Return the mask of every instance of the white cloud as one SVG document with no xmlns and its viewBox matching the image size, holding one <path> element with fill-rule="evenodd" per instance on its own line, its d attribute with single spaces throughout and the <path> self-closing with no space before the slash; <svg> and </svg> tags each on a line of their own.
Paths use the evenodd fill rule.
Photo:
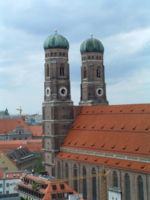
<svg viewBox="0 0 150 200">
<path fill-rule="evenodd" d="M 129 32 L 125 32 L 120 34 L 117 34 L 107 38 L 104 38 L 103 41 L 105 45 L 106 53 L 107 58 L 109 61 L 110 62 L 116 59 L 120 59 L 124 57 L 126 59 L 128 55 L 132 55 L 136 53 L 147 46 L 150 42 L 150 26 L 149 28 L 134 30 Z"/>
<path fill-rule="evenodd" d="M 150 101 L 150 77 L 149 79 L 150 73 L 150 69 L 142 69 L 142 68 L 132 74 L 131 76 L 126 79 L 121 80 L 121 79 L 116 82 L 116 83 L 109 85 L 108 86 L 107 95 L 108 93 L 108 99 L 110 102 L 110 104 L 121 104 L 140 103 L 149 103 Z"/>
</svg>

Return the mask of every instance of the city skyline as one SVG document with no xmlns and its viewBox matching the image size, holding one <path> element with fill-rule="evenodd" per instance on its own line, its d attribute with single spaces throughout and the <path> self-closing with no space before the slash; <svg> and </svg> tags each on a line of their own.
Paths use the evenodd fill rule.
<svg viewBox="0 0 150 200">
<path fill-rule="evenodd" d="M 71 80 L 72 99 L 76 105 L 80 100 L 80 70 L 81 64 L 80 49 L 80 45 L 85 39 L 89 38 L 91 33 L 103 43 L 105 49 L 104 58 L 105 69 L 107 89 L 107 98 L 110 104 L 121 104 L 146 103 L 150 103 L 150 78 L 149 80 L 150 70 L 149 66 L 150 60 L 149 54 L 150 48 L 150 16 L 148 8 L 150 4 L 148 1 L 140 3 L 140 1 L 128 1 L 124 2 L 112 1 L 96 1 L 93 3 L 89 0 L 85 2 L 85 0 L 73 2 L 70 6 L 70 1 L 65 0 L 62 5 L 60 0 L 28 1 L 24 2 L 8 0 L 0 3 L 0 15 L 1 19 L 0 26 L 1 35 L 0 42 L 0 97 L 0 110 L 4 110 L 7 107 L 10 113 L 17 113 L 16 108 L 21 106 L 24 113 L 41 113 L 43 98 L 44 87 L 43 83 L 44 77 L 44 56 L 43 43 L 47 36 L 54 33 L 54 29 L 58 29 L 58 33 L 63 35 L 68 39 L 70 46 L 69 57 Z"/>
</svg>

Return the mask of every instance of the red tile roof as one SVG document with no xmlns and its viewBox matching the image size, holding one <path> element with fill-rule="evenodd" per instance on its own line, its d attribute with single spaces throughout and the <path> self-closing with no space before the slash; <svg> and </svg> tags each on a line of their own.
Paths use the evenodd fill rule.
<svg viewBox="0 0 150 200">
<path fill-rule="evenodd" d="M 0 179 L 3 179 L 3 175 L 5 170 L 4 169 L 0 169 Z"/>
<path fill-rule="evenodd" d="M 42 126 L 31 126 L 29 127 L 32 133 L 33 138 L 34 137 L 36 137 L 40 136 L 38 137 L 42 136 Z"/>
<path fill-rule="evenodd" d="M 130 155 L 138 157 L 143 157 L 147 158 L 150 157 L 150 104 L 135 104 L 133 105 L 123 105 L 101 106 L 91 106 L 83 107 L 80 113 L 76 119 L 71 130 L 66 138 L 62 147 L 69 149 L 87 150 L 89 151 L 110 153 L 113 154 Z"/>
<path fill-rule="evenodd" d="M 5 172 L 4 175 L 5 173 L 5 178 L 8 179 L 20 179 L 21 176 L 22 178 L 23 172 L 17 171 L 15 172 Z"/>
<path fill-rule="evenodd" d="M 143 173 L 150 173 L 150 165 L 149 163 L 133 161 L 131 160 L 127 160 L 112 158 L 100 157 L 98 156 L 82 155 L 75 153 L 64 152 L 60 152 L 56 157 L 62 160 L 71 160 L 75 161 L 82 162 L 99 165 L 112 168 L 116 168 L 126 170 L 133 171 L 137 171 Z"/>
<path fill-rule="evenodd" d="M 38 184 L 43 185 L 45 185 L 45 187 L 42 187 L 38 189 L 38 192 L 43 194 L 43 196 L 42 200 L 51 200 L 51 194 L 65 193 L 69 193 L 72 192 L 73 194 L 77 194 L 77 192 L 75 191 L 68 185 L 62 180 L 48 180 L 45 178 L 34 176 L 30 174 L 24 174 L 21 179 L 22 181 L 17 185 L 24 186 L 26 188 L 31 189 L 29 190 L 34 190 L 32 186 L 32 184 L 25 182 L 24 181 L 24 177 L 27 180 L 28 179 L 33 181 Z M 61 188 L 60 184 L 63 184 L 64 188 Z M 55 190 L 53 187 L 55 184 Z"/>
<path fill-rule="evenodd" d="M 29 130 L 29 127 L 28 126 L 22 118 L 8 118 L 6 119 L 0 119 L 0 134 L 7 133 L 10 131 L 14 130 L 15 128 L 16 130 L 16 127 L 22 126 L 26 129 Z"/>
<path fill-rule="evenodd" d="M 0 141 L 0 150 L 3 151 L 7 151 L 16 149 L 21 146 L 26 147 L 31 151 L 37 151 L 41 152 L 42 148 L 42 140 L 40 139 L 37 139 L 33 140 L 12 140 L 4 141 Z"/>
</svg>

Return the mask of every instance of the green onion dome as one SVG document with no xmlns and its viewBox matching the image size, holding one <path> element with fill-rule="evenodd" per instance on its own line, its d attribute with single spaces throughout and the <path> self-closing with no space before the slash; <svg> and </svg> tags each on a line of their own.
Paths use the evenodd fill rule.
<svg viewBox="0 0 150 200">
<path fill-rule="evenodd" d="M 63 49 L 69 49 L 69 43 L 67 39 L 63 36 L 59 34 L 57 34 L 57 31 L 55 34 L 48 36 L 44 42 L 44 45 L 43 46 L 45 50 L 48 49 L 58 48 Z"/>
<path fill-rule="evenodd" d="M 103 53 L 104 51 L 104 47 L 100 40 L 96 39 L 92 37 L 91 38 L 86 40 L 81 44 L 80 49 L 81 54 L 86 53 L 94 52 L 98 52 Z"/>
</svg>

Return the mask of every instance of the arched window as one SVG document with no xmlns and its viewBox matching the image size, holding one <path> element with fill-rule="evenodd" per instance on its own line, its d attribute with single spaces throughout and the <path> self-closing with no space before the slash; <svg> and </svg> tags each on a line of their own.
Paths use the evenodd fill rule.
<svg viewBox="0 0 150 200">
<path fill-rule="evenodd" d="M 144 200 L 144 193 L 143 180 L 141 176 L 138 176 L 137 181 L 137 186 L 138 196 L 138 200 Z"/>
<path fill-rule="evenodd" d="M 65 166 L 65 178 L 68 179 L 69 177 L 69 172 L 68 163 L 66 163 Z"/>
<path fill-rule="evenodd" d="M 86 169 L 87 168 L 83 167 L 83 178 L 84 176 L 83 181 L 83 198 L 85 198 L 86 200 L 87 196 L 87 182 L 86 178 L 87 172 L 86 174 Z"/>
<path fill-rule="evenodd" d="M 96 188 L 97 184 L 96 176 L 96 172 L 95 168 L 92 168 L 92 200 L 97 200 L 97 192 Z"/>
<path fill-rule="evenodd" d="M 85 67 L 83 73 L 83 78 L 86 78 L 87 76 L 87 71 Z"/>
<path fill-rule="evenodd" d="M 60 162 L 58 162 L 57 167 L 57 177 L 60 178 L 61 178 L 61 169 Z"/>
<path fill-rule="evenodd" d="M 100 70 L 99 67 L 96 71 L 96 76 L 99 78 L 101 74 L 100 75 Z"/>
<path fill-rule="evenodd" d="M 46 76 L 49 76 L 50 74 L 49 65 L 47 63 L 46 68 Z"/>
<path fill-rule="evenodd" d="M 130 183 L 130 178 L 128 174 L 125 174 L 125 200 L 131 200 L 131 196 Z"/>
<path fill-rule="evenodd" d="M 77 166 L 78 165 L 74 164 L 73 169 L 73 178 L 74 178 L 73 182 L 73 186 L 75 191 L 78 191 L 78 182 L 76 177 L 78 176 L 77 170 Z"/>
<path fill-rule="evenodd" d="M 61 64 L 60 69 L 60 76 L 64 76 L 64 66 L 65 65 Z"/>
<path fill-rule="evenodd" d="M 113 178 L 112 176 L 113 182 L 113 187 L 118 187 L 118 177 L 116 171 L 113 172 Z"/>
</svg>

